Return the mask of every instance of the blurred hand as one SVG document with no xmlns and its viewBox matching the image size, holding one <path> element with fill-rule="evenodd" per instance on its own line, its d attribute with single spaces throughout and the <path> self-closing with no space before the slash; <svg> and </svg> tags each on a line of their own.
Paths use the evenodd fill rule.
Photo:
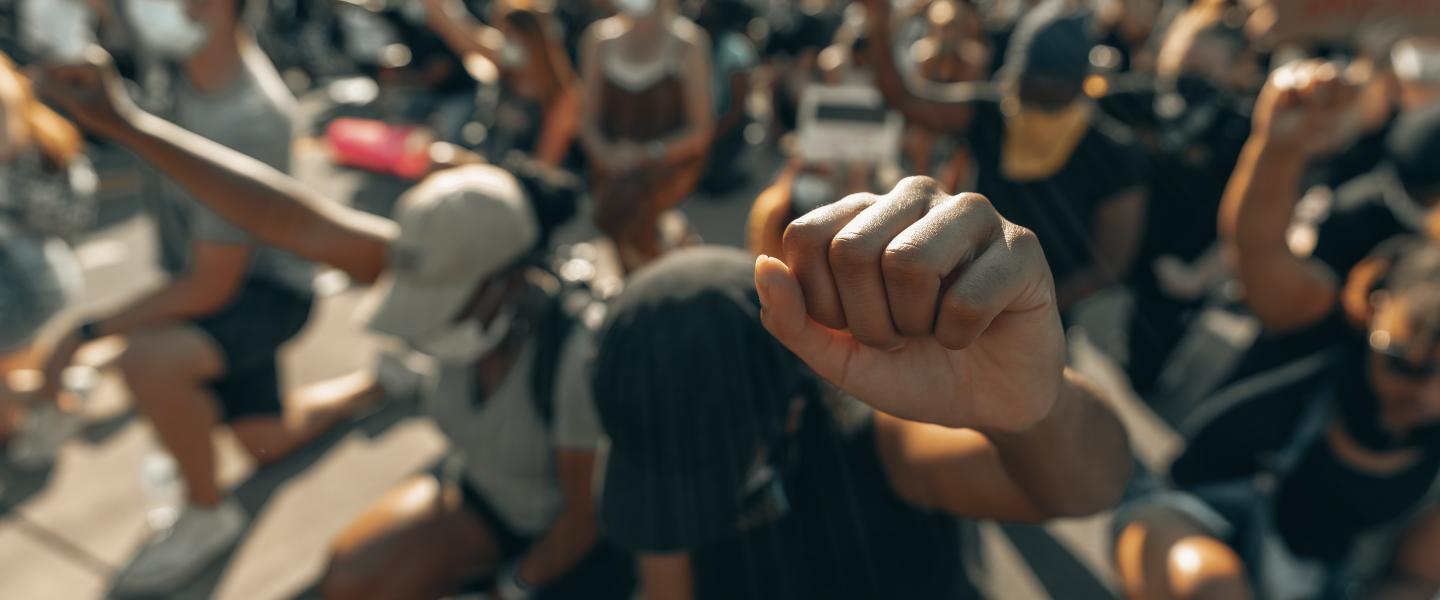
<svg viewBox="0 0 1440 600">
<path fill-rule="evenodd" d="M 1254 115 L 1255 134 L 1263 135 L 1269 145 L 1298 151 L 1308 156 L 1316 156 L 1340 150 L 1356 139 L 1363 129 L 1363 116 L 1358 109 L 1359 86 L 1343 77 L 1340 67 L 1331 62 L 1308 60 L 1287 65 L 1273 72 L 1257 100 Z"/>
<path fill-rule="evenodd" d="M 855 194 L 794 221 L 784 236 L 784 261 L 762 256 L 757 262 L 756 281 L 764 308 L 762 314 L 767 329 L 818 374 L 875 408 L 905 419 L 993 431 L 1022 431 L 1047 416 L 1058 394 L 1067 353 L 1051 273 L 1034 234 L 1002 219 L 986 198 L 975 194 L 946 195 L 932 179 L 912 176 L 885 195 Z"/>
<path fill-rule="evenodd" d="M 647 159 L 646 149 L 640 144 L 625 139 L 614 144 L 612 153 L 607 160 L 610 171 L 617 173 L 622 173 L 633 170 L 644 164 Z"/>
<path fill-rule="evenodd" d="M 66 369 L 72 365 L 76 353 L 83 344 L 78 328 L 66 332 L 58 338 L 45 351 L 45 361 L 42 366 L 43 382 L 39 394 L 42 399 L 57 400 L 63 391 L 63 376 Z"/>
<path fill-rule="evenodd" d="M 92 46 L 86 51 L 84 63 L 45 68 L 40 72 L 37 87 L 43 99 L 63 110 L 70 118 L 89 131 L 107 137 L 117 137 L 130 127 L 134 118 L 140 111 L 126 93 L 118 73 L 109 54 L 97 46 Z"/>
</svg>

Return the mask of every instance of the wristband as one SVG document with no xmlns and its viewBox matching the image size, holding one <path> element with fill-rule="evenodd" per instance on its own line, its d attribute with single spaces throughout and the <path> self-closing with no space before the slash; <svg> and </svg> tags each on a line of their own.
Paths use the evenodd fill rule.
<svg viewBox="0 0 1440 600">
<path fill-rule="evenodd" d="M 535 590 L 521 578 L 519 571 L 520 562 L 516 560 L 504 565 L 500 571 L 496 584 L 496 589 L 500 598 L 504 600 L 528 600 L 533 595 Z"/>
</svg>

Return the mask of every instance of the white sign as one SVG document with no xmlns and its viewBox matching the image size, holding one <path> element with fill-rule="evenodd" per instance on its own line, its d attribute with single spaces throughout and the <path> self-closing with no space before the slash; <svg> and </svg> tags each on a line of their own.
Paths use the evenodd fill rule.
<svg viewBox="0 0 1440 600">
<path fill-rule="evenodd" d="M 888 110 L 879 90 L 868 86 L 846 85 L 810 85 L 802 93 L 798 118 L 798 146 L 800 154 L 806 161 L 817 162 L 837 161 L 881 164 L 897 161 L 903 129 L 903 121 L 898 113 Z"/>
</svg>

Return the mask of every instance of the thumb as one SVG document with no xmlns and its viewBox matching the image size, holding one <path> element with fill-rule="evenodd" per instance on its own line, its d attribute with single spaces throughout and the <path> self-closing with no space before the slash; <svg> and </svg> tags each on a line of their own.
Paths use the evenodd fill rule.
<svg viewBox="0 0 1440 600">
<path fill-rule="evenodd" d="M 772 335 L 822 376 L 834 380 L 840 377 L 851 355 L 857 348 L 857 342 L 849 335 L 826 327 L 810 318 L 806 310 L 802 288 L 788 266 L 777 258 L 761 255 L 756 262 L 755 280 L 762 306 L 762 323 Z"/>
</svg>

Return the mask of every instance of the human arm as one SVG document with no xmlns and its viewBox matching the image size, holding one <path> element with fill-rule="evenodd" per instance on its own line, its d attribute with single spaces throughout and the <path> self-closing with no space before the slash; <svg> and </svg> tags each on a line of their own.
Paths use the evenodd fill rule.
<svg viewBox="0 0 1440 600">
<path fill-rule="evenodd" d="M 970 446 L 955 458 L 983 465 L 984 453 L 993 451 L 992 466 L 976 477 L 1014 483 L 1012 498 L 1026 497 L 1036 510 L 1006 513 L 995 503 L 960 504 L 948 508 L 981 516 L 991 511 L 1016 518 L 1090 513 L 1118 498 L 1130 470 L 1129 444 L 1115 417 L 1091 389 L 1065 370 L 1065 345 L 1049 271 L 1033 233 L 1002 220 L 985 198 L 974 194 L 947 196 L 931 179 L 911 177 L 888 195 L 856 194 L 795 220 L 785 235 L 785 262 L 764 256 L 756 263 L 765 327 L 820 375 L 863 402 L 901 419 L 978 432 L 988 443 Z"/>
<path fill-rule="evenodd" d="M 694 598 L 694 581 L 690 554 L 685 553 L 663 554 L 654 554 L 640 553 L 637 558 L 637 572 L 643 600 L 690 600 Z"/>
<path fill-rule="evenodd" d="M 868 45 L 869 64 L 875 76 L 876 83 L 889 105 L 896 109 L 909 121 L 936 133 L 961 133 L 968 129 L 973 110 L 970 103 L 980 98 L 982 87 L 973 82 L 943 83 L 928 81 L 916 81 L 917 86 L 911 87 L 896 67 L 893 45 L 891 9 L 889 0 L 865 0 L 870 38 Z"/>
<path fill-rule="evenodd" d="M 501 54 L 506 41 L 505 35 L 499 30 L 477 20 L 459 0 L 424 0 L 427 26 L 457 55 L 467 60 L 473 55 L 478 55 L 493 64 L 501 64 Z"/>
<path fill-rule="evenodd" d="M 137 108 L 124 93 L 109 57 L 97 48 L 92 48 L 90 64 L 61 67 L 47 71 L 40 87 L 45 98 L 62 108 L 75 120 L 93 133 L 115 140 L 141 156 L 217 214 L 253 236 L 258 241 L 343 270 L 355 281 L 372 283 L 384 268 L 387 245 L 399 233 L 395 222 L 352 209 L 325 198 L 289 176 L 254 159 L 209 140 Z"/>
<path fill-rule="evenodd" d="M 1256 105 L 1254 131 L 1244 147 L 1222 201 L 1218 231 L 1228 256 L 1233 258 L 1239 280 L 1244 285 L 1246 303 L 1268 329 L 1288 332 L 1320 321 L 1333 310 L 1337 300 L 1339 277 L 1320 261 L 1294 254 L 1287 245 L 1286 234 L 1299 193 L 1300 179 L 1309 157 L 1324 151 L 1329 142 L 1322 133 L 1355 95 L 1341 82 L 1339 70 L 1329 63 L 1306 62 L 1278 69 L 1264 88 Z"/>
<path fill-rule="evenodd" d="M 1365 597 L 1371 600 L 1430 600 L 1440 593 L 1440 507 L 1432 506 L 1406 528 L 1390 566 L 1385 575 L 1371 585 Z"/>
<path fill-rule="evenodd" d="M 530 586 L 542 588 L 566 575 L 590 553 L 598 538 L 598 528 L 592 491 L 596 454 L 594 450 L 562 449 L 557 450 L 557 465 L 564 498 L 564 508 L 546 532 L 540 536 L 520 560 L 517 572 L 520 579 Z"/>
<path fill-rule="evenodd" d="M 581 128 L 581 111 L 583 105 L 580 82 L 572 82 L 563 86 L 559 96 L 546 108 L 543 128 L 536 149 L 536 159 L 549 166 L 558 167 L 564 163 L 575 143 Z"/>
</svg>

